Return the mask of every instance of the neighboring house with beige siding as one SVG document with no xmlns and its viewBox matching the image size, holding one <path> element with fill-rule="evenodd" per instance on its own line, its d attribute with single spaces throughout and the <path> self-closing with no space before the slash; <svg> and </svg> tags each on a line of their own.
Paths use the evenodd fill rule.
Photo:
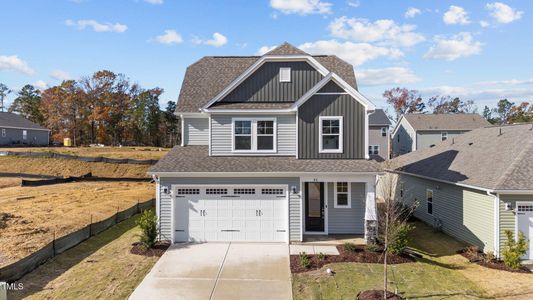
<svg viewBox="0 0 533 300">
<path fill-rule="evenodd" d="M 368 149 L 370 157 L 379 160 L 386 160 L 390 158 L 390 129 L 391 123 L 389 119 L 385 113 L 382 109 L 376 109 L 375 112 L 369 115 L 369 145 Z"/>
<path fill-rule="evenodd" d="M 521 230 L 530 241 L 529 250 L 523 259 L 533 259 L 533 174 L 533 123 L 519 125 L 497 126 L 476 129 L 439 144 L 434 147 L 406 154 L 392 160 L 392 169 L 388 172 L 398 179 L 398 193 L 407 204 L 417 200 L 419 205 L 415 212 L 416 217 L 458 239 L 480 247 L 485 251 L 493 251 L 499 255 L 506 241 L 505 230 L 511 230 L 515 235 Z"/>
<path fill-rule="evenodd" d="M 459 135 L 474 129 L 489 126 L 491 124 L 478 114 L 431 114 L 419 113 L 417 114 L 407 114 L 400 117 L 392 133 L 392 150 L 393 156 L 397 156 L 418 150 L 433 147 L 443 141 L 452 140 Z"/>
</svg>

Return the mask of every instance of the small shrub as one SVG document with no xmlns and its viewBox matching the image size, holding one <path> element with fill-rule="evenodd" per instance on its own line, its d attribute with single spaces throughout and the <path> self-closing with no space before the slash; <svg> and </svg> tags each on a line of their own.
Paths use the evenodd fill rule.
<svg viewBox="0 0 533 300">
<path fill-rule="evenodd" d="M 317 254 L 317 256 L 318 260 L 322 261 L 326 259 L 326 255 L 323 253 L 321 252 Z"/>
<path fill-rule="evenodd" d="M 356 250 L 356 245 L 352 243 L 344 243 L 343 245 L 343 249 L 348 252 L 355 252 Z"/>
<path fill-rule="evenodd" d="M 475 246 L 469 246 L 464 249 L 464 252 L 466 256 L 471 262 L 476 261 L 479 259 L 480 251 L 479 247 Z"/>
<path fill-rule="evenodd" d="M 513 269 L 519 269 L 521 266 L 521 257 L 524 256 L 528 249 L 528 242 L 523 232 L 519 231 L 517 240 L 515 240 L 513 236 L 513 232 L 509 230 L 506 230 L 505 233 L 507 240 L 503 249 L 502 254 L 503 260 L 505 265 Z"/>
<path fill-rule="evenodd" d="M 492 262 L 496 261 L 496 257 L 493 251 L 487 251 L 487 252 L 484 257 L 485 262 Z"/>
<path fill-rule="evenodd" d="M 157 216 L 153 210 L 146 210 L 137 221 L 137 225 L 141 228 L 140 243 L 147 248 L 151 248 L 155 245 L 157 237 Z"/>
<path fill-rule="evenodd" d="M 370 252 L 380 252 L 380 250 L 381 250 L 379 245 L 375 243 L 370 243 L 366 245 L 365 249 Z"/>
<path fill-rule="evenodd" d="M 399 255 L 403 254 L 406 248 L 409 241 L 409 237 L 408 235 L 410 231 L 414 229 L 414 226 L 404 223 L 396 224 L 397 228 L 396 232 L 394 235 L 393 239 L 389 242 L 388 249 L 389 252 L 395 255 Z"/>
<path fill-rule="evenodd" d="M 311 261 L 309 255 L 308 255 L 304 252 L 300 252 L 299 255 L 299 262 L 301 267 L 307 269 L 311 266 Z"/>
</svg>

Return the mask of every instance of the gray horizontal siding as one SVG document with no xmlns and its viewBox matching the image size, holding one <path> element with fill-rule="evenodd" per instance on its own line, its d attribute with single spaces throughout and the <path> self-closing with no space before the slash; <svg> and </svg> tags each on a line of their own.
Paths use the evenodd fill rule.
<svg viewBox="0 0 533 300">
<path fill-rule="evenodd" d="M 160 239 L 165 240 L 171 240 L 172 229 L 171 228 L 172 220 L 171 222 L 172 210 L 172 197 L 168 194 L 161 193 L 161 188 L 159 191 L 155 191 L 160 194 L 160 207 L 159 209 L 160 213 L 159 217 L 160 235 Z M 161 178 L 160 182 L 160 186 L 168 186 L 171 182 L 165 179 L 167 178 Z"/>
<path fill-rule="evenodd" d="M 365 110 L 364 106 L 349 95 L 315 95 L 299 107 L 298 114 L 298 128 L 299 158 L 304 159 L 325 158 L 364 159 L 368 150 L 365 147 Z M 343 116 L 343 153 L 319 153 L 319 116 Z"/>
<path fill-rule="evenodd" d="M 306 62 L 268 62 L 263 65 L 235 89 L 226 96 L 221 102 L 294 102 L 312 87 L 318 83 L 323 77 L 317 70 Z M 279 82 L 279 70 L 283 67 L 291 67 L 291 82 Z"/>
<path fill-rule="evenodd" d="M 23 129 L 11 128 L 4 128 L 0 127 L 0 145 L 26 144 L 31 145 L 49 145 L 49 132 L 42 130 Z M 23 136 L 23 130 L 26 130 L 27 134 L 27 137 L 24 141 Z"/>
<path fill-rule="evenodd" d="M 416 144 L 417 142 L 416 149 L 417 150 L 428 148 L 433 145 L 436 145 L 442 142 L 441 136 L 442 132 L 447 132 L 448 136 L 448 141 L 450 141 L 454 138 L 468 131 L 417 131 Z"/>
<path fill-rule="evenodd" d="M 486 251 L 494 251 L 494 197 L 488 195 L 480 191 L 460 187 L 453 185 L 422 179 L 407 175 L 402 175 L 397 183 L 404 185 L 404 198 L 407 203 L 412 203 L 416 198 L 419 202 L 419 206 L 415 212 L 416 217 L 433 226 L 436 218 L 440 219 L 443 231 L 448 234 L 460 240 L 480 247 Z M 426 188 L 433 190 L 433 215 L 427 214 Z"/>
<path fill-rule="evenodd" d="M 293 194 L 291 193 L 289 197 L 289 237 L 290 241 L 302 241 L 301 214 L 301 194 Z"/>
<path fill-rule="evenodd" d="M 533 202 L 533 195 L 500 195 L 499 208 L 499 229 L 500 247 L 500 251 L 502 250 L 507 240 L 505 233 L 506 230 L 510 230 L 514 233 L 516 229 L 516 216 L 514 212 L 505 210 L 505 203 L 507 202 L 511 203 L 513 207 L 516 207 L 516 202 L 519 201 L 529 202 Z"/>
<path fill-rule="evenodd" d="M 269 115 L 264 115 L 262 116 L 237 116 L 240 118 L 271 118 L 275 117 L 277 122 L 277 153 L 270 154 L 268 155 L 296 156 L 296 120 L 294 115 L 279 115 L 275 116 Z M 211 142 L 211 153 L 213 156 L 220 155 L 224 156 L 229 155 L 237 155 L 241 156 L 244 154 L 240 153 L 236 154 L 232 153 L 232 116 L 230 115 L 212 115 Z"/>
<path fill-rule="evenodd" d="M 209 141 L 208 142 L 209 134 L 209 118 L 184 118 L 184 145 L 208 145 Z"/>
<path fill-rule="evenodd" d="M 327 184 L 328 197 L 327 201 L 328 205 L 328 234 L 364 234 L 365 199 L 366 201 L 365 192 L 366 190 L 365 183 L 351 183 L 351 208 L 334 208 L 334 202 L 335 184 L 331 182 Z"/>
</svg>

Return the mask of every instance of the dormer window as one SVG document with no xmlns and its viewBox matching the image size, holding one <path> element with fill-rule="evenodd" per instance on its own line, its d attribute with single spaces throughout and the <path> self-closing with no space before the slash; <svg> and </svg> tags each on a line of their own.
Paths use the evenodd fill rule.
<svg viewBox="0 0 533 300">
<path fill-rule="evenodd" d="M 280 77 L 280 82 L 290 82 L 291 80 L 291 68 L 286 67 L 284 68 L 280 68 L 279 79 Z"/>
</svg>

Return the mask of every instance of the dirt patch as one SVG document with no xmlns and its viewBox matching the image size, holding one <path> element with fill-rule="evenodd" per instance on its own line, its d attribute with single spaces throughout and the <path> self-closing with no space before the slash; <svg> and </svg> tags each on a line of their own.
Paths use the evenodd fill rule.
<svg viewBox="0 0 533 300">
<path fill-rule="evenodd" d="M 487 268 L 517 273 L 532 273 L 527 267 L 523 266 L 518 269 L 513 269 L 505 265 L 503 261 L 495 259 L 488 258 L 485 254 L 481 252 L 471 248 L 465 248 L 458 251 L 461 255 L 469 260 L 469 262 L 474 263 Z"/>
<path fill-rule="evenodd" d="M 148 159 L 159 159 L 165 155 L 170 149 L 166 148 L 150 147 L 7 147 L 3 148 L 0 148 L 0 151 L 27 152 L 50 152 L 62 154 L 79 156 L 96 157 L 100 156 L 110 158 Z"/>
<path fill-rule="evenodd" d="M 357 300 L 380 300 L 384 299 L 383 290 L 367 290 L 369 291 L 364 291 L 359 293 L 356 297 Z M 402 300 L 405 299 L 387 290 L 387 294 L 386 299 L 397 300 Z"/>
<path fill-rule="evenodd" d="M 170 246 L 170 242 L 168 241 L 160 241 L 155 244 L 153 248 L 148 248 L 144 247 L 141 243 L 137 242 L 132 244 L 132 249 L 131 247 L 130 253 L 137 255 L 145 256 L 150 257 L 161 257 Z"/>
<path fill-rule="evenodd" d="M 4 258 L 0 263 L 0 267 L 22 258 L 41 248 L 53 240 L 54 236 L 58 238 L 84 227 L 92 221 L 93 223 L 107 218 L 138 203 L 149 200 L 155 197 L 154 185 L 146 182 L 122 182 L 80 182 L 37 187 L 12 187 L 2 189 L 0 195 L 0 210 L 3 215 L 2 220 L 4 228 L 0 230 L 0 252 Z"/>
<path fill-rule="evenodd" d="M 380 249 L 376 252 L 366 250 L 364 246 L 357 246 L 351 251 L 347 250 L 346 251 L 342 245 L 338 245 L 337 248 L 339 252 L 339 255 L 326 255 L 322 256 L 318 255 L 307 255 L 309 262 L 307 267 L 302 265 L 300 255 L 290 255 L 290 267 L 292 273 L 299 273 L 319 269 L 326 264 L 344 262 L 371 263 L 383 263 L 384 259 L 384 255 L 382 249 Z M 389 254 L 387 256 L 387 260 L 389 264 L 397 264 L 414 262 L 415 260 L 411 257 L 406 255 L 404 256 L 400 256 Z"/>
<path fill-rule="evenodd" d="M 33 158 L 25 157 L 5 156 L 0 158 L 0 172 L 11 173 L 19 173 L 54 176 L 61 177 L 80 176 L 91 172 L 93 176 L 102 177 L 125 178 L 148 178 L 147 172 L 151 166 L 146 165 L 124 164 L 116 164 L 96 162 L 85 162 L 73 160 L 46 158 Z"/>
</svg>

